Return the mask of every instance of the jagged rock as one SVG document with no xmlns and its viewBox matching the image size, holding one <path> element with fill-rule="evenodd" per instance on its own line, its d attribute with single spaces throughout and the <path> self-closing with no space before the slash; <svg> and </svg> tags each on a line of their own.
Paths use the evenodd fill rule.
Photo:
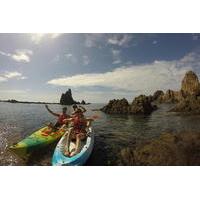
<svg viewBox="0 0 200 200">
<path fill-rule="evenodd" d="M 120 100 L 118 99 L 110 100 L 108 104 L 102 108 L 100 110 L 108 114 L 127 114 L 129 111 L 129 105 L 128 101 L 124 98 Z"/>
<path fill-rule="evenodd" d="M 161 101 L 159 102 L 166 103 L 176 103 L 182 100 L 183 98 L 182 91 L 179 91 L 167 90 L 165 94 L 162 96 L 161 96 L 159 100 Z"/>
<path fill-rule="evenodd" d="M 164 94 L 165 93 L 161 90 L 158 90 L 153 94 L 152 99 L 153 101 L 157 101 L 160 102 L 162 97 Z"/>
<path fill-rule="evenodd" d="M 197 76 L 194 72 L 190 71 L 188 72 L 187 72 L 182 82 L 181 92 L 180 90 L 180 92 L 182 96 L 179 100 L 175 107 L 169 111 L 176 112 L 182 112 L 192 114 L 200 114 L 200 84 Z"/>
<path fill-rule="evenodd" d="M 61 105 L 70 105 L 77 104 L 76 100 L 75 102 L 72 96 L 72 94 L 71 89 L 67 89 L 69 90 L 65 92 L 67 93 L 64 93 L 61 95 L 60 102 Z"/>
<path fill-rule="evenodd" d="M 174 165 L 200 165 L 200 150 L 199 152 L 200 146 L 200 133 L 191 133 L 186 132 L 177 134 L 169 133 L 162 134 L 159 138 L 149 141 L 144 144 L 131 148 L 122 149 L 120 155 L 120 164 L 123 165 L 139 165 L 137 166 L 144 165 L 153 166 L 157 165 L 161 166 Z"/>
<path fill-rule="evenodd" d="M 85 105 L 87 103 L 83 100 L 82 99 L 81 104 Z"/>
<path fill-rule="evenodd" d="M 108 114 L 149 114 L 158 107 L 154 106 L 151 104 L 152 98 L 144 95 L 140 95 L 134 99 L 131 105 L 129 105 L 128 101 L 124 98 L 120 100 L 118 99 L 110 100 L 108 104 L 101 109 L 100 110 Z"/>
<path fill-rule="evenodd" d="M 200 95 L 200 85 L 197 75 L 192 71 L 188 71 L 185 76 L 183 80 L 182 79 L 182 84 L 181 89 L 183 92 L 184 96 L 189 96 L 187 95 L 196 96 Z"/>
<path fill-rule="evenodd" d="M 181 101 L 177 104 L 176 105 L 176 106 L 169 111 L 173 112 L 181 112 L 193 114 L 200 114 L 200 97 L 199 97 L 192 96 L 188 97 Z"/>
<path fill-rule="evenodd" d="M 157 108 L 158 107 L 154 106 L 151 104 L 152 98 L 144 95 L 141 95 L 135 98 L 130 106 L 129 112 L 132 114 L 149 114 Z"/>
</svg>

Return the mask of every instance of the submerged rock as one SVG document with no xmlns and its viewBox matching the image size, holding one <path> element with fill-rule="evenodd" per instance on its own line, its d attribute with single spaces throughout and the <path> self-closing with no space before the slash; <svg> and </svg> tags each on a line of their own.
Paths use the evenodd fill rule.
<svg viewBox="0 0 200 200">
<path fill-rule="evenodd" d="M 180 134 L 166 133 L 162 134 L 159 138 L 149 141 L 144 144 L 134 148 L 130 148 L 122 149 L 120 155 L 120 164 L 123 165 L 139 165 L 137 166 L 144 165 L 153 166 L 160 165 L 158 166 L 177 165 L 200 165 L 200 133 L 189 133 L 185 132 Z"/>
</svg>

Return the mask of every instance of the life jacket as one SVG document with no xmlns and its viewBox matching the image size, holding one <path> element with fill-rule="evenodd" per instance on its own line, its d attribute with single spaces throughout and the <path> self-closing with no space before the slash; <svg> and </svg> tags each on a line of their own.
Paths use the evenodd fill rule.
<svg viewBox="0 0 200 200">
<path fill-rule="evenodd" d="M 66 114 L 60 114 L 58 118 L 58 123 L 62 125 L 64 124 L 64 120 L 68 118 L 68 115 Z"/>
<path fill-rule="evenodd" d="M 86 128 L 87 124 L 85 120 L 80 118 L 81 117 L 75 116 L 73 119 L 73 123 L 74 129 L 78 130 L 82 130 Z"/>
</svg>

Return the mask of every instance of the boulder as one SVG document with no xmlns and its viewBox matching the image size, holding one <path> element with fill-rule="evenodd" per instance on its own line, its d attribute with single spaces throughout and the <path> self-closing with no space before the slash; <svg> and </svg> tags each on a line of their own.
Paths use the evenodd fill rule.
<svg viewBox="0 0 200 200">
<path fill-rule="evenodd" d="M 161 99 L 164 94 L 165 93 L 161 90 L 158 90 L 153 94 L 152 99 L 154 101 L 158 101 L 159 103 Z"/>
<path fill-rule="evenodd" d="M 131 105 L 129 105 L 128 101 L 124 98 L 119 100 L 119 99 L 110 100 L 108 104 L 102 108 L 100 110 L 108 114 L 149 114 L 158 107 L 155 107 L 157 106 L 151 104 L 152 99 L 151 95 L 150 97 L 144 95 L 140 95 L 134 99 Z"/>
<path fill-rule="evenodd" d="M 124 98 L 120 100 L 118 99 L 110 100 L 108 104 L 102 108 L 100 110 L 108 114 L 127 114 L 129 110 L 129 105 L 128 101 Z"/>
<path fill-rule="evenodd" d="M 166 166 L 170 165 L 174 166 L 185 165 L 200 165 L 200 150 L 199 152 L 200 146 L 200 133 L 189 132 L 184 132 L 179 134 L 169 133 L 164 133 L 158 138 L 139 145 L 140 146 L 126 148 L 121 150 L 120 155 L 120 159 L 119 163 L 122 165 L 155 166 Z"/>
<path fill-rule="evenodd" d="M 141 95 L 135 98 L 130 106 L 129 111 L 132 114 L 149 114 L 157 108 L 154 104 L 154 107 L 151 103 L 152 101 L 152 97 L 150 97 L 143 95 Z"/>
</svg>

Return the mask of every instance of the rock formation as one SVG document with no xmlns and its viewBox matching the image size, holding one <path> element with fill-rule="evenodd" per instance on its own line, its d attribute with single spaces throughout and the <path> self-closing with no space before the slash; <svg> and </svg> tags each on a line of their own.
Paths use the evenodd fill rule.
<svg viewBox="0 0 200 200">
<path fill-rule="evenodd" d="M 71 89 L 67 89 L 69 90 L 65 92 L 67 93 L 64 93 L 61 95 L 60 102 L 61 105 L 70 105 L 77 104 L 76 100 L 75 102 L 72 96 L 72 94 Z"/>
<path fill-rule="evenodd" d="M 108 104 L 102 108 L 100 110 L 108 114 L 127 114 L 129 111 L 129 105 L 128 101 L 124 98 L 120 100 L 118 99 L 110 100 Z"/>
<path fill-rule="evenodd" d="M 120 165 L 139 165 L 137 166 L 144 165 L 153 166 L 157 165 L 161 166 L 174 165 L 172 166 L 181 165 L 200 165 L 200 150 L 199 152 L 200 146 L 200 133 L 189 133 L 185 132 L 183 133 L 175 134 L 171 133 L 167 133 L 163 134 L 158 138 L 147 142 L 138 146 L 131 148 L 126 148 L 121 150 L 119 162 Z"/>
<path fill-rule="evenodd" d="M 152 99 L 147 96 L 143 95 L 140 95 L 133 100 L 132 104 L 129 105 L 128 101 L 124 98 L 120 100 L 118 98 L 116 101 L 116 99 L 109 101 L 109 103 L 100 110 L 108 114 L 149 114 L 154 110 L 157 108 L 151 104 Z"/>
<path fill-rule="evenodd" d="M 185 76 L 183 80 L 182 79 L 182 84 L 181 89 L 183 92 L 184 96 L 196 96 L 200 95 L 200 84 L 197 76 L 194 72 L 190 71 L 188 71 Z"/>
<path fill-rule="evenodd" d="M 151 103 L 152 100 L 151 97 L 145 96 L 146 95 L 141 95 L 135 98 L 130 106 L 129 111 L 130 114 L 149 114 L 157 108 L 154 104 L 154 107 Z"/>
<path fill-rule="evenodd" d="M 180 92 L 182 96 L 179 100 L 175 107 L 169 111 L 178 112 L 184 112 L 194 114 L 200 114 L 200 84 L 197 76 L 194 72 L 190 71 L 188 72 L 187 72 L 182 82 L 181 90 Z"/>
<path fill-rule="evenodd" d="M 153 94 L 152 99 L 153 101 L 157 101 L 160 102 L 162 97 L 164 94 L 165 93 L 161 90 L 158 90 Z"/>
<path fill-rule="evenodd" d="M 85 105 L 86 103 L 83 99 L 80 104 Z"/>
</svg>

